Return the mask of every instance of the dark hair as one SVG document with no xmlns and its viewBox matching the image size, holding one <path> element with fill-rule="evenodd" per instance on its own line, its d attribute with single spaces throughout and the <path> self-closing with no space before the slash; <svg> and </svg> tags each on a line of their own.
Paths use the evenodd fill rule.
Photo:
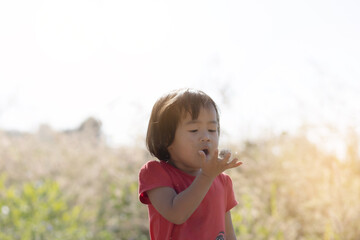
<svg viewBox="0 0 360 240">
<path fill-rule="evenodd" d="M 163 96 L 157 100 L 153 107 L 147 130 L 146 143 L 148 149 L 152 155 L 163 161 L 169 161 L 170 155 L 167 149 L 172 143 L 174 139 L 177 126 L 181 118 L 185 117 L 188 112 L 193 120 L 197 119 L 201 108 L 203 107 L 207 108 L 213 106 L 216 112 L 216 116 L 218 124 L 218 132 L 220 135 L 220 126 L 218 109 L 215 103 L 208 95 L 201 91 L 192 89 L 178 89 Z"/>
</svg>

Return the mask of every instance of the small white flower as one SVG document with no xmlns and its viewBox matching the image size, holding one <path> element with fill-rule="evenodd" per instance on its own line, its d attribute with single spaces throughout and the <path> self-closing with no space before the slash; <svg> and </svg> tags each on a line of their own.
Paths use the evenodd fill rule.
<svg viewBox="0 0 360 240">
<path fill-rule="evenodd" d="M 9 214 L 10 210 L 11 209 L 7 206 L 2 206 L 1 209 L 2 214 L 7 215 Z"/>
<path fill-rule="evenodd" d="M 51 224 L 47 224 L 46 228 L 47 228 L 48 231 L 52 231 L 53 230 L 53 226 Z"/>
</svg>

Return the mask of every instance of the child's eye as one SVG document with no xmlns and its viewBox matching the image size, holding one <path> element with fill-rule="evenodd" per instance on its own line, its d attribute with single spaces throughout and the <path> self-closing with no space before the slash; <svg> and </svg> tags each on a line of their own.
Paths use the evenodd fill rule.
<svg viewBox="0 0 360 240">
<path fill-rule="evenodd" d="M 198 131 L 196 130 L 198 129 L 193 129 L 195 130 L 190 130 L 188 131 L 193 133 Z"/>
<path fill-rule="evenodd" d="M 207 131 L 212 132 L 216 132 L 217 130 L 210 129 Z"/>
</svg>

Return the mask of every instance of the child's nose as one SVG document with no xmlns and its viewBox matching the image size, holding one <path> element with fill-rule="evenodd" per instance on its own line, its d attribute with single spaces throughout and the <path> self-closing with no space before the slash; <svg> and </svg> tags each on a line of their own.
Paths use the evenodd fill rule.
<svg viewBox="0 0 360 240">
<path fill-rule="evenodd" d="M 205 142 L 210 141 L 210 138 L 208 133 L 203 133 L 201 137 L 201 142 Z"/>
</svg>

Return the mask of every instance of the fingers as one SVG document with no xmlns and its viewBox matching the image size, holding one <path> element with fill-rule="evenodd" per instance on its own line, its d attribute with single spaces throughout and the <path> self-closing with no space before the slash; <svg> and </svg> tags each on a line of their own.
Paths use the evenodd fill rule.
<svg viewBox="0 0 360 240">
<path fill-rule="evenodd" d="M 230 160 L 231 154 L 231 152 L 226 152 L 228 153 L 222 154 L 222 158 L 220 158 L 220 160 L 225 162 L 226 160 L 226 169 L 234 168 L 239 166 L 243 163 L 236 157 Z"/>
<path fill-rule="evenodd" d="M 228 169 L 240 166 L 243 163 L 238 161 L 240 160 L 237 158 L 236 157 L 230 160 L 231 156 L 231 152 L 229 150 L 223 151 L 225 150 L 222 150 L 219 156 L 218 160 L 223 166 L 225 170 Z"/>
<path fill-rule="evenodd" d="M 203 163 L 214 161 L 218 164 L 228 166 L 231 168 L 237 166 L 239 166 L 243 163 L 241 162 L 237 162 L 240 160 L 237 158 L 236 157 L 230 160 L 231 156 L 231 152 L 229 151 L 225 152 L 227 153 L 221 152 L 219 156 L 219 151 L 220 150 L 216 149 L 213 154 L 207 156 L 202 150 L 198 151 L 199 154 Z"/>
<path fill-rule="evenodd" d="M 228 169 L 230 168 L 234 168 L 239 166 L 243 164 L 243 162 L 239 161 L 238 158 L 236 158 L 232 159 L 229 163 L 228 161 Z"/>
<path fill-rule="evenodd" d="M 238 158 L 234 158 L 230 160 L 231 154 L 230 152 L 227 153 L 222 157 L 218 155 L 219 151 L 216 149 L 215 151 L 210 154 L 206 155 L 203 151 L 198 151 L 198 153 L 201 159 L 202 164 L 201 169 L 202 174 L 207 175 L 205 176 L 215 177 L 222 172 L 228 169 L 234 168 L 239 166 L 243 163 L 242 162 L 238 162 Z"/>
</svg>

